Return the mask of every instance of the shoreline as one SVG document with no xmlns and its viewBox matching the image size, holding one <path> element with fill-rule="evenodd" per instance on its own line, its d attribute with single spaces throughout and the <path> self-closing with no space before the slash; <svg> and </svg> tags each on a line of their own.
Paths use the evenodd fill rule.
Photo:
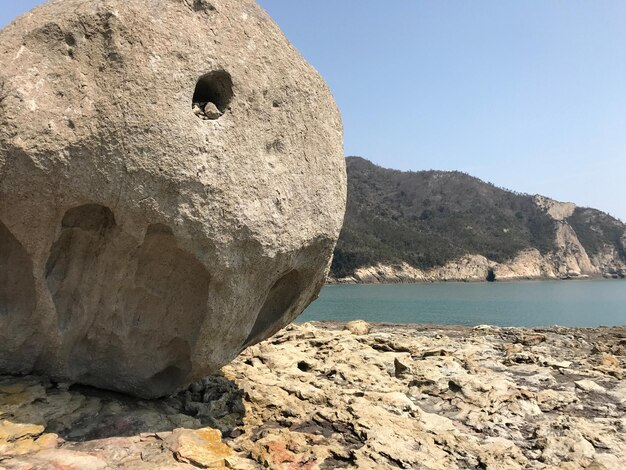
<svg viewBox="0 0 626 470">
<path fill-rule="evenodd" d="M 550 278 L 546 277 L 532 278 L 518 278 L 498 279 L 494 281 L 471 279 L 429 280 L 393 281 L 370 282 L 350 281 L 343 282 L 340 280 L 327 281 L 323 286 L 365 285 L 405 285 L 452 284 L 500 284 L 523 283 L 537 283 L 552 282 L 556 283 L 565 282 L 612 281 L 620 282 L 621 281 L 626 281 L 626 278 L 610 278 L 602 276 L 588 276 L 584 277 L 561 278 Z"/>
<path fill-rule="evenodd" d="M 561 280 L 599 278 L 626 279 L 626 261 L 615 257 L 593 258 L 593 262 L 586 254 L 582 258 L 575 256 L 563 256 L 542 254 L 535 249 L 520 251 L 514 258 L 507 261 L 497 262 L 477 254 L 468 254 L 441 265 L 423 268 L 415 267 L 403 261 L 389 264 L 380 263 L 353 268 L 349 275 L 338 278 L 329 273 L 329 282 L 336 283 L 381 283 L 423 282 L 438 281 L 497 282 L 514 280 Z"/>
<path fill-rule="evenodd" d="M 459 325 L 432 323 L 406 323 L 384 322 L 373 322 L 367 321 L 371 331 L 383 331 L 392 329 L 422 332 L 436 330 L 443 330 L 467 332 L 475 330 L 531 330 L 539 332 L 550 332 L 561 334 L 564 330 L 596 332 L 600 330 L 611 332 L 617 331 L 619 334 L 623 330 L 626 335 L 626 323 L 619 325 L 600 325 L 596 327 L 551 325 L 539 326 L 501 326 L 489 324 L 473 325 Z M 298 325 L 304 325 L 309 324 L 315 327 L 332 331 L 338 331 L 342 330 L 349 324 L 356 321 L 360 322 L 364 320 L 343 321 L 327 320 L 317 320 L 293 324 Z"/>
</svg>

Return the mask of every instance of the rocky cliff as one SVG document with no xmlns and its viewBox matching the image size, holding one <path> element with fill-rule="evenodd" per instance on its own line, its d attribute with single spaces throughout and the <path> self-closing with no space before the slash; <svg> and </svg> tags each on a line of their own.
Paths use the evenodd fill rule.
<svg viewBox="0 0 626 470">
<path fill-rule="evenodd" d="M 603 212 L 553 200 L 546 197 L 513 193 L 458 172 L 402 172 L 380 168 L 363 159 L 351 157 L 348 161 L 348 209 L 342 233 L 335 254 L 329 282 L 360 282 L 367 283 L 390 282 L 513 280 L 520 279 L 564 279 L 594 277 L 626 278 L 626 225 Z"/>
</svg>

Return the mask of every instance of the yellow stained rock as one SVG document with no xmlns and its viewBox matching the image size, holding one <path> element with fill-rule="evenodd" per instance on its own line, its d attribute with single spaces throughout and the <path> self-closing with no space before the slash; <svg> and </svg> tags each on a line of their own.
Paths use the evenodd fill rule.
<svg viewBox="0 0 626 470">
<path fill-rule="evenodd" d="M 13 423 L 7 420 L 0 420 L 0 443 L 5 442 L 9 442 L 17 440 L 21 438 L 28 437 L 38 436 L 43 433 L 45 428 L 41 425 L 27 424 Z"/>
<path fill-rule="evenodd" d="M 620 367 L 620 361 L 614 355 L 605 353 L 601 355 L 601 365 L 608 368 L 614 368 L 616 369 Z"/>
<path fill-rule="evenodd" d="M 32 403 L 39 398 L 45 397 L 46 395 L 45 387 L 39 384 L 33 385 L 29 385 L 21 383 L 5 383 L 0 385 L 0 412 L 5 412 L 8 410 L 1 408 L 8 406 L 19 406 Z"/>
<path fill-rule="evenodd" d="M 58 434 L 49 433 L 41 436 L 34 442 L 41 450 L 48 449 L 53 449 L 58 446 L 59 438 Z"/>
<path fill-rule="evenodd" d="M 18 405 L 25 404 L 30 402 L 31 395 L 26 391 L 22 391 L 17 393 L 6 394 L 0 397 L 0 406 L 14 405 Z"/>
<path fill-rule="evenodd" d="M 29 437 L 25 437 L 3 447 L 2 454 L 8 456 L 17 456 L 35 453 L 43 450 L 56 449 L 58 446 L 58 435 L 54 434 L 45 434 L 36 439 Z"/>
<path fill-rule="evenodd" d="M 40 450 L 36 445 L 34 439 L 28 437 L 26 438 L 20 439 L 10 444 L 3 450 L 3 454 L 7 456 L 14 456 L 23 455 L 35 452 Z"/>
<path fill-rule="evenodd" d="M 179 461 L 196 465 L 206 468 L 225 468 L 225 459 L 234 455 L 233 451 L 221 441 L 221 432 L 211 428 L 197 429 L 199 430 L 179 429 L 174 430 L 172 434 L 167 441 L 171 450 Z"/>
<path fill-rule="evenodd" d="M 9 384 L 0 384 L 0 393 L 9 394 L 15 394 L 25 392 L 23 391 L 27 388 L 24 384 L 18 383 L 13 383 Z"/>
</svg>

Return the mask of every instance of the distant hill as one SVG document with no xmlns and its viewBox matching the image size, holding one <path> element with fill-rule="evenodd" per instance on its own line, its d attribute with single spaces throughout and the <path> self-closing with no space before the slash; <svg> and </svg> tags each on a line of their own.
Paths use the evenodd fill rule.
<svg viewBox="0 0 626 470">
<path fill-rule="evenodd" d="M 559 203 L 543 197 L 516 193 L 502 189 L 461 172 L 426 171 L 406 172 L 382 168 L 360 157 L 347 157 L 348 203 L 344 226 L 336 249 L 331 271 L 333 278 L 348 278 L 369 267 L 403 265 L 424 274 L 469 256 L 480 256 L 485 266 L 507 265 L 521 254 L 534 257 L 536 263 L 542 263 L 540 276 L 520 274 L 509 277 L 560 277 L 586 275 L 604 275 L 618 277 L 626 266 L 626 225 L 605 213 L 567 203 Z M 461 272 L 457 278 L 464 279 Z"/>
</svg>

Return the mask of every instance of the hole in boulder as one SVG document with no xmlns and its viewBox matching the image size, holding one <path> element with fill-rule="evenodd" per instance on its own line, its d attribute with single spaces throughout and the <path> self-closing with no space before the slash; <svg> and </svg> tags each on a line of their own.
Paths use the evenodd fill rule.
<svg viewBox="0 0 626 470">
<path fill-rule="evenodd" d="M 204 75 L 198 80 L 193 97 L 192 104 L 192 109 L 195 115 L 204 120 L 215 120 L 222 116 L 227 110 L 233 97 L 233 86 L 231 77 L 226 71 L 215 71 Z"/>
<path fill-rule="evenodd" d="M 194 0 L 193 3 L 193 10 L 197 12 L 208 11 L 213 11 L 216 9 L 215 8 L 209 1 L 205 0 Z"/>
<path fill-rule="evenodd" d="M 496 277 L 494 269 L 490 268 L 489 267 L 486 279 L 487 282 L 494 282 L 496 281 Z"/>
<path fill-rule="evenodd" d="M 293 305 L 299 294 L 301 279 L 299 274 L 296 270 L 292 270 L 277 281 L 270 290 L 269 294 L 258 315 L 255 323 L 245 343 L 244 348 L 261 340 L 276 327 L 282 317 Z"/>
<path fill-rule="evenodd" d="M 72 47 L 76 46 L 76 40 L 75 36 L 71 33 L 66 33 L 64 37 L 65 39 L 66 44 L 70 47 Z"/>
</svg>

